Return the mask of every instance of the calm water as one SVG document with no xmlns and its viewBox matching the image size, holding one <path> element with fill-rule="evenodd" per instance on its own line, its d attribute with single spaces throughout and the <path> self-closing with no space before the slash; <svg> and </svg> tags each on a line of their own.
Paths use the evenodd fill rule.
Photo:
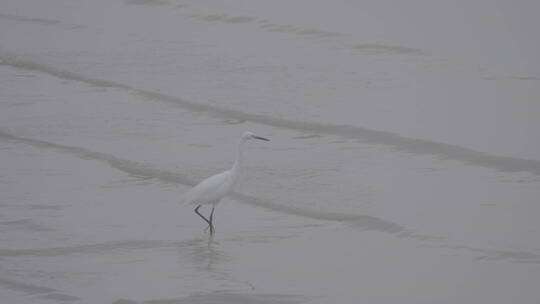
<svg viewBox="0 0 540 304">
<path fill-rule="evenodd" d="M 524 1 L 496 6 L 479 1 L 456 4 L 353 2 L 298 1 L 248 2 L 138 0 L 120 1 L 8 1 L 0 3 L 0 301 L 8 303 L 393 303 L 535 303 L 539 301 L 540 259 L 539 229 L 540 167 L 539 120 L 540 66 L 535 59 L 540 47 L 536 34 L 538 3 Z M 234 193 L 216 208 L 216 236 L 211 240 L 191 207 L 179 204 L 181 195 L 197 181 L 232 166 L 238 136 L 247 129 L 273 140 L 269 143 L 253 143 L 247 148 L 244 175 Z"/>
</svg>

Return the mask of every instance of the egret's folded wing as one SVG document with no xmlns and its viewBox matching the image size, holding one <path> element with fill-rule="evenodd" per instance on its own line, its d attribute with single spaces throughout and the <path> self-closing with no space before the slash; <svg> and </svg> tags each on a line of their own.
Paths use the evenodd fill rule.
<svg viewBox="0 0 540 304">
<path fill-rule="evenodd" d="M 182 200 L 182 204 L 209 204 L 221 199 L 226 193 L 228 189 L 227 184 L 229 181 L 229 175 L 227 171 L 214 175 L 204 180 L 188 191 L 183 195 Z"/>
</svg>

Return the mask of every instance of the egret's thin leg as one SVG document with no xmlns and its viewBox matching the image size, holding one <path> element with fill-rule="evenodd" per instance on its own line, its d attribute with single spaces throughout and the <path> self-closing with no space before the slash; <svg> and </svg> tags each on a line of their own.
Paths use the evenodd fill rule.
<svg viewBox="0 0 540 304">
<path fill-rule="evenodd" d="M 198 209 L 202 206 L 200 205 L 198 205 L 195 209 L 194 211 L 207 223 L 210 225 L 211 225 L 211 222 L 205 217 L 200 213 L 199 213 Z"/>
<path fill-rule="evenodd" d="M 210 225 L 210 234 L 213 235 L 215 231 L 215 229 L 213 223 L 213 217 L 215 206 L 216 205 L 213 205 L 209 219 Z"/>
</svg>

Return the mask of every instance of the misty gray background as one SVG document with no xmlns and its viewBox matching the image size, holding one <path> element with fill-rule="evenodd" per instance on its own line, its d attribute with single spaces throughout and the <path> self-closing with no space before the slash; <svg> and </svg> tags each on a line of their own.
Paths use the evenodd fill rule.
<svg viewBox="0 0 540 304">
<path fill-rule="evenodd" d="M 540 303 L 540 140 L 540 59 L 540 1 L 432 1 L 184 0 L 1 0 L 0 5 L 0 303 Z M 179 204 L 181 195 L 195 183 L 232 165 L 239 135 L 248 130 L 271 139 L 271 143 L 249 143 L 243 175 L 234 193 L 216 208 L 216 237 L 210 240 L 192 206 Z"/>
</svg>

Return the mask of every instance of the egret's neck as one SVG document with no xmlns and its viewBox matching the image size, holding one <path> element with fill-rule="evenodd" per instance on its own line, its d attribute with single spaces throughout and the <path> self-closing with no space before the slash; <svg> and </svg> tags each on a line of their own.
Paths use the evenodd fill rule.
<svg viewBox="0 0 540 304">
<path fill-rule="evenodd" d="M 243 157 L 243 147 L 246 140 L 242 138 L 239 142 L 238 144 L 237 151 L 236 159 L 234 164 L 232 170 L 231 169 L 234 178 L 236 179 L 238 176 L 241 168 Z"/>
</svg>

